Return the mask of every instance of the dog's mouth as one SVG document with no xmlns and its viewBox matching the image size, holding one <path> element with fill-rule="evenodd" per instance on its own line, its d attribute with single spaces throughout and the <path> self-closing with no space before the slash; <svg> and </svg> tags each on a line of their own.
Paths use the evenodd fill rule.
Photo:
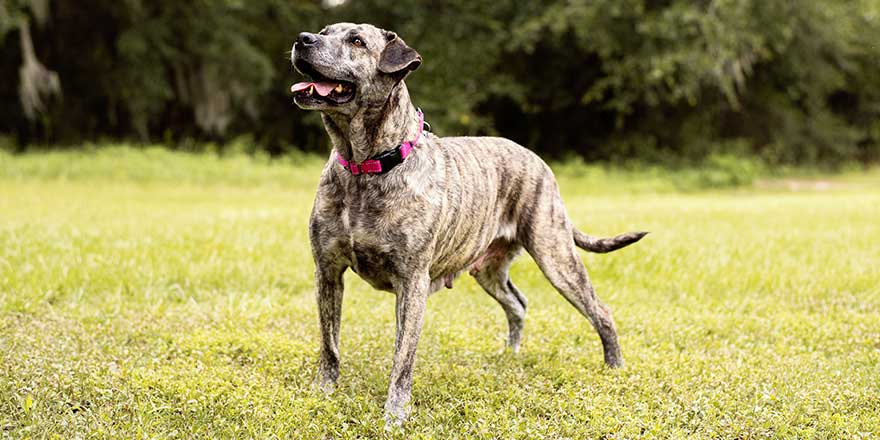
<svg viewBox="0 0 880 440">
<path fill-rule="evenodd" d="M 356 89 L 354 84 L 345 80 L 327 78 L 316 71 L 312 65 L 302 60 L 297 60 L 294 67 L 310 81 L 299 82 L 291 86 L 291 91 L 297 104 L 304 105 L 312 105 L 322 103 L 332 105 L 339 105 L 344 104 L 350 101 L 354 98 Z"/>
</svg>

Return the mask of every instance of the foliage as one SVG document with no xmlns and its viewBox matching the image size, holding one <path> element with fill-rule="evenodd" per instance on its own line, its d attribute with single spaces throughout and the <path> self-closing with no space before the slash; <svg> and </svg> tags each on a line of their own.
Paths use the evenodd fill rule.
<svg viewBox="0 0 880 440">
<path fill-rule="evenodd" d="M 320 11 L 319 2 L 287 2 L 282 0 L 165 2 L 88 0 L 76 3 L 60 2 L 52 8 L 51 24 L 37 38 L 43 51 L 52 55 L 44 58 L 60 72 L 67 98 L 49 114 L 52 139 L 65 140 L 104 136 L 175 140 L 195 136 L 217 139 L 228 139 L 242 133 L 281 138 L 287 136 L 255 129 L 262 124 L 271 126 L 265 114 L 280 115 L 277 106 L 290 113 L 290 106 L 283 87 L 274 81 L 290 69 L 285 53 L 290 48 L 292 26 L 318 26 L 308 20 Z M 11 115 L 9 121 L 18 121 L 18 132 L 31 133 L 34 128 Z M 4 112 L 15 112 L 14 108 L 3 108 Z M 260 137 L 268 145 L 268 137 Z M 7 38 L 7 46 L 14 42 Z"/>
<path fill-rule="evenodd" d="M 608 1 L 557 2 L 536 16 L 533 11 L 514 24 L 515 46 L 535 55 L 520 63 L 516 82 L 526 84 L 525 99 L 516 104 L 528 113 L 578 127 L 580 120 L 601 121 L 589 126 L 587 138 L 595 137 L 593 148 L 584 152 L 595 157 L 626 157 L 630 152 L 620 148 L 622 143 L 647 142 L 653 151 L 677 153 L 685 157 L 704 158 L 727 139 L 748 139 L 752 149 L 774 163 L 818 163 L 860 156 L 862 148 L 880 151 L 868 133 L 868 126 L 879 117 L 877 81 L 871 81 L 879 48 L 871 42 L 880 38 L 880 18 L 868 10 L 868 2 L 798 3 L 775 1 Z M 561 130 L 550 139 L 557 148 L 582 147 L 583 131 Z M 532 123 L 517 123 L 533 142 L 546 142 L 548 130 L 534 130 Z M 835 99 L 856 104 L 835 106 Z M 539 75 L 533 74 L 543 59 Z M 578 65 L 571 59 L 586 60 Z M 521 51 L 512 52 L 518 60 Z"/>
<path fill-rule="evenodd" d="M 11 438 L 339 438 L 524 438 L 869 438 L 880 429 L 877 372 L 880 367 L 880 274 L 879 173 L 863 174 L 852 181 L 829 180 L 826 191 L 747 190 L 681 194 L 630 193 L 652 177 L 631 173 L 632 187 L 614 171 L 588 167 L 581 176 L 560 172 L 560 183 L 570 216 L 580 228 L 602 236 L 641 227 L 653 233 L 636 245 L 607 255 L 582 254 L 599 295 L 614 311 L 627 365 L 613 372 L 603 366 L 600 342 L 589 325 L 550 285 L 526 255 L 515 262 L 511 276 L 530 301 L 520 354 L 500 353 L 507 330 L 503 310 L 465 274 L 448 290 L 430 297 L 414 378 L 414 415 L 405 432 L 383 432 L 382 408 L 395 332 L 393 295 L 375 291 L 349 272 L 341 330 L 342 377 L 336 394 L 325 398 L 313 385 L 319 339 L 306 222 L 320 163 L 292 166 L 252 157 L 204 155 L 113 148 L 92 151 L 0 156 L 0 417 L 3 436 Z M 623 194 L 608 195 L 602 184 L 610 176 Z M 65 159 L 74 174 L 57 174 Z M 108 167 L 124 171 L 108 176 Z"/>
<path fill-rule="evenodd" d="M 2 0 L 0 3 L 0 39 L 8 33 L 19 28 L 23 21 L 27 21 L 30 15 L 40 24 L 44 24 L 48 16 L 48 0 Z"/>
<path fill-rule="evenodd" d="M 327 141 L 316 115 L 298 111 L 291 104 L 284 85 L 296 79 L 285 55 L 297 33 L 337 21 L 369 22 L 395 30 L 422 53 L 426 63 L 408 81 L 415 99 L 439 134 L 501 134 L 557 158 L 572 153 L 591 159 L 665 161 L 683 159 L 698 163 L 714 154 L 724 155 L 731 142 L 742 144 L 736 154 L 756 155 L 769 164 L 834 164 L 855 160 L 880 160 L 880 82 L 876 81 L 876 61 L 880 56 L 880 13 L 876 1 L 794 2 L 783 0 L 552 0 L 548 1 L 474 0 L 435 2 L 420 0 L 352 0 L 333 8 L 318 0 L 290 2 L 279 0 L 122 1 L 52 2 L 50 24 L 34 36 L 41 61 L 60 73 L 65 97 L 42 123 L 28 123 L 13 106 L 0 110 L 0 131 L 17 134 L 23 143 L 38 141 L 71 142 L 103 136 L 163 140 L 173 144 L 190 137 L 224 140 L 246 134 L 273 153 L 291 149 L 325 150 Z M 19 62 L 14 37 L 7 36 L 0 62 L 12 66 Z M 13 96 L 14 77 L 3 69 L 0 96 Z M 26 13 L 25 1 L 8 1 L 5 9 Z"/>
</svg>

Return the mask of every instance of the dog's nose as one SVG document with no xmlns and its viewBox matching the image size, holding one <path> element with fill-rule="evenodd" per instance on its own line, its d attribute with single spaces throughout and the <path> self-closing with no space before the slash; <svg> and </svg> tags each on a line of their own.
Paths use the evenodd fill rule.
<svg viewBox="0 0 880 440">
<path fill-rule="evenodd" d="M 304 46 L 310 46 L 316 44 L 318 41 L 317 35 L 307 32 L 303 32 L 299 34 L 297 41 L 300 44 Z"/>
</svg>

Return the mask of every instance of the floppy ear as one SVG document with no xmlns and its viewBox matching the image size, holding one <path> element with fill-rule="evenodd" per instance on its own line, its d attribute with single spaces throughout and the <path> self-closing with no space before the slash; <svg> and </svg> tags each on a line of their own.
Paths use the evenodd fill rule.
<svg viewBox="0 0 880 440">
<path fill-rule="evenodd" d="M 378 68 L 382 73 L 392 74 L 416 70 L 421 63 L 422 59 L 418 52 L 406 45 L 406 43 L 395 34 L 389 31 L 386 35 L 387 44 L 381 55 Z"/>
</svg>

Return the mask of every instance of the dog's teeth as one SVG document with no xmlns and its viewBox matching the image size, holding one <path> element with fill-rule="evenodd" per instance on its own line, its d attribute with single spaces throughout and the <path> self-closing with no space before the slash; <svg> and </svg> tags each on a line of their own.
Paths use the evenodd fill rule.
<svg viewBox="0 0 880 440">
<path fill-rule="evenodd" d="M 314 94 L 315 90 L 315 88 L 312 84 L 312 86 L 310 86 L 308 90 L 308 94 L 310 95 Z"/>
<path fill-rule="evenodd" d="M 344 91 L 344 87 L 343 84 L 339 84 L 334 90 L 338 93 L 342 93 Z"/>
</svg>

